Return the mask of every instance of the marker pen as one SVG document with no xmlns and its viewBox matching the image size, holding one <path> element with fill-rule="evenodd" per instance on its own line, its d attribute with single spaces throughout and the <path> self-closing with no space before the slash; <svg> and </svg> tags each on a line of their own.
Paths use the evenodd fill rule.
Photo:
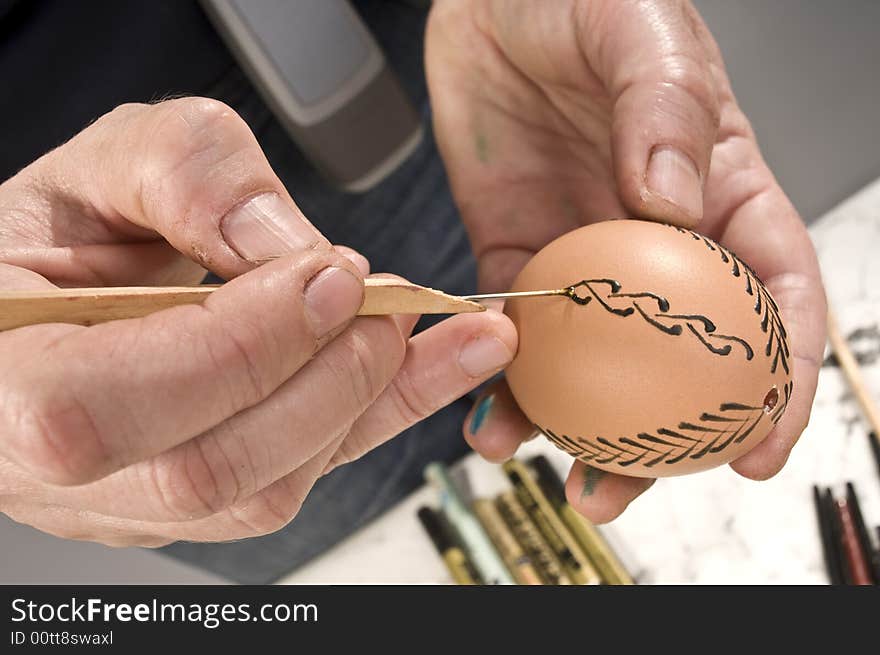
<svg viewBox="0 0 880 655">
<path fill-rule="evenodd" d="M 501 516 L 532 561 L 546 585 L 570 585 L 574 583 L 565 571 L 561 563 L 525 510 L 520 503 L 514 491 L 510 490 L 499 495 L 495 500 L 496 506 Z"/>
<path fill-rule="evenodd" d="M 486 584 L 515 584 L 515 582 L 489 537 L 451 479 L 445 466 L 437 461 L 426 466 L 424 473 L 426 479 L 440 490 L 441 507 L 446 517 L 458 535 L 477 572 Z"/>
<path fill-rule="evenodd" d="M 491 500 L 483 498 L 474 501 L 473 506 L 474 511 L 517 583 L 521 585 L 542 585 L 543 581 L 534 564 L 503 519 L 496 506 Z"/>
<path fill-rule="evenodd" d="M 634 585 L 633 578 L 597 528 L 587 519 L 579 514 L 566 500 L 563 481 L 545 456 L 539 455 L 527 461 L 535 472 L 538 484 L 575 538 L 581 545 L 600 575 L 604 584 L 615 585 Z"/>
<path fill-rule="evenodd" d="M 418 511 L 418 517 L 436 549 L 441 556 L 454 581 L 460 585 L 474 585 L 479 584 L 477 574 L 461 548 L 455 542 L 448 527 L 444 522 L 442 516 L 427 506 L 422 506 Z"/>
<path fill-rule="evenodd" d="M 547 498 L 523 463 L 516 460 L 509 460 L 501 466 L 513 485 L 518 498 L 526 511 L 539 529 L 575 584 L 586 585 L 599 584 L 601 580 L 598 573 L 581 546 L 558 516 Z"/>
</svg>

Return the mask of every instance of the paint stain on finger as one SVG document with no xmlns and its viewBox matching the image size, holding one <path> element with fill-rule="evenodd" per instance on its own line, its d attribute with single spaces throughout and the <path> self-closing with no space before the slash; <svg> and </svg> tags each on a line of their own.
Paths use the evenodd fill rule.
<svg viewBox="0 0 880 655">
<path fill-rule="evenodd" d="M 470 422 L 469 429 L 471 434 L 476 434 L 484 424 L 490 413 L 495 398 L 495 394 L 489 394 L 483 398 L 477 403 Z"/>
<path fill-rule="evenodd" d="M 475 136 L 475 149 L 478 160 L 484 164 L 489 162 L 489 146 L 487 136 L 482 132 L 477 132 Z"/>
<path fill-rule="evenodd" d="M 605 471 L 591 467 L 587 467 L 584 473 L 584 480 L 581 495 L 581 499 L 593 495 L 599 481 L 606 475 Z"/>
</svg>

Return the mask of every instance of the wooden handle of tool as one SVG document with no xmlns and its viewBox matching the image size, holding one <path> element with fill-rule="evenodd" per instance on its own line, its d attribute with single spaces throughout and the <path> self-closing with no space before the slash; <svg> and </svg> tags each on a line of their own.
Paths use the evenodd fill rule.
<svg viewBox="0 0 880 655">
<path fill-rule="evenodd" d="M 88 325 L 121 319 L 142 317 L 157 311 L 181 305 L 202 303 L 218 286 L 213 284 L 195 287 L 120 287 L 61 289 L 41 291 L 0 291 L 0 331 L 42 323 L 65 323 Z M 367 278 L 365 282 L 365 298 L 358 315 L 421 314 L 449 314 L 484 311 L 483 305 L 436 290 L 397 280 L 380 278 Z"/>
<path fill-rule="evenodd" d="M 858 364 L 840 331 L 833 313 L 829 310 L 827 317 L 827 324 L 828 338 L 835 356 L 857 399 L 860 404 L 864 414 L 875 434 L 880 435 L 880 412 L 865 382 Z"/>
</svg>

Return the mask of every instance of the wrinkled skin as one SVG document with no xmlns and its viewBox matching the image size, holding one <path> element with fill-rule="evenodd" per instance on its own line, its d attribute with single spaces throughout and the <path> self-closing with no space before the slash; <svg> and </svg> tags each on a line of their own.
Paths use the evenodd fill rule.
<svg viewBox="0 0 880 655">
<path fill-rule="evenodd" d="M 431 14 L 427 37 L 427 68 L 437 139 L 478 260 L 481 290 L 505 291 L 524 264 L 551 239 L 582 225 L 607 218 L 634 217 L 661 220 L 696 229 L 732 249 L 757 271 L 779 304 L 790 335 L 793 358 L 794 395 L 783 419 L 763 443 L 731 465 L 742 475 L 756 479 L 769 478 L 781 469 L 808 421 L 825 339 L 825 299 L 815 252 L 800 218 L 762 158 L 752 128 L 735 101 L 717 45 L 691 3 L 675 0 L 556 0 L 547 3 L 524 0 L 437 0 Z M 587 517 L 602 523 L 618 515 L 652 481 L 594 472 L 581 463 L 574 463 L 567 483 L 568 500 Z M 494 397 L 477 433 L 471 432 L 472 415 L 464 423 L 464 435 L 476 450 L 494 461 L 508 458 L 534 431 L 502 381 L 486 392 Z"/>
<path fill-rule="evenodd" d="M 204 276 L 203 266 L 233 280 L 211 296 L 204 306 L 185 306 L 92 327 L 56 324 L 27 327 L 0 333 L 0 509 L 14 519 L 59 536 L 117 545 L 159 546 L 175 540 L 224 541 L 275 532 L 293 518 L 318 476 L 359 456 L 483 382 L 509 362 L 516 347 L 516 333 L 508 319 L 496 312 L 455 317 L 410 338 L 417 316 L 355 318 L 369 264 L 358 252 L 334 247 L 305 219 L 272 171 L 249 128 L 231 109 L 215 101 L 197 98 L 119 107 L 0 186 L 0 289 L 40 289 L 61 285 L 195 284 Z M 261 213 L 280 222 L 266 225 L 248 220 Z"/>
<path fill-rule="evenodd" d="M 514 326 L 499 312 L 455 316 L 412 338 L 415 317 L 354 318 L 369 265 L 358 253 L 332 245 L 309 224 L 272 171 L 251 132 L 231 109 L 215 101 L 195 98 L 119 107 L 0 186 L 0 289 L 46 289 L 54 286 L 193 284 L 209 269 L 232 280 L 202 307 L 183 307 L 89 328 L 59 324 L 27 327 L 0 334 L 0 511 L 54 535 L 118 545 L 156 546 L 176 540 L 219 541 L 276 531 L 294 517 L 315 480 L 331 468 L 358 457 L 483 382 L 508 364 L 517 346 Z M 729 246 L 755 267 L 779 302 L 791 336 L 796 390 L 785 417 L 764 443 L 733 465 L 743 475 L 764 479 L 780 469 L 808 419 L 824 337 L 824 297 L 814 254 L 803 225 L 761 158 L 751 128 L 734 101 L 716 46 L 694 10 L 683 2 L 543 2 L 436 0 L 429 21 L 426 58 L 439 145 L 479 262 L 481 288 L 503 290 L 530 256 L 553 238 L 584 223 L 611 217 L 638 216 L 691 225 Z M 574 466 L 568 482 L 569 498 L 582 513 L 600 522 L 616 516 L 648 483 Z M 489 459 L 508 458 L 532 431 L 502 381 L 477 435 L 464 428 L 468 441 Z"/>
</svg>

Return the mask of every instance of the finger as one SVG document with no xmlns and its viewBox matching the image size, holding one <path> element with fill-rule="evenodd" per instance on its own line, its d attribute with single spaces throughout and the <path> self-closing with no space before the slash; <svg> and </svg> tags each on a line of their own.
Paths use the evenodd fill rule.
<svg viewBox="0 0 880 655">
<path fill-rule="evenodd" d="M 330 249 L 329 243 L 302 215 L 272 170 L 249 127 L 233 110 L 218 101 L 202 98 L 182 98 L 151 105 L 123 105 L 95 122 L 67 143 L 39 159 L 4 186 L 4 195 L 31 196 L 21 211 L 44 218 L 49 213 L 58 225 L 75 225 L 90 232 L 91 244 L 118 242 L 121 235 L 131 241 L 150 241 L 162 237 L 194 261 L 228 279 L 251 269 L 254 265 L 296 250 Z M 56 246 L 79 241 L 74 234 L 56 236 Z M 103 278 L 112 277 L 112 270 L 100 271 Z"/>
<path fill-rule="evenodd" d="M 157 548 L 175 542 L 175 538 L 150 533 L 148 525 L 107 516 L 92 511 L 74 510 L 67 507 L 33 502 L 23 499 L 16 499 L 4 506 L 3 512 L 15 521 L 62 539 L 93 542 L 112 547 L 134 547 Z"/>
<path fill-rule="evenodd" d="M 212 516 L 181 524 L 153 525 L 150 530 L 164 535 L 171 530 L 182 539 L 216 541 L 264 534 L 280 529 L 296 515 L 307 490 L 319 473 L 340 463 L 339 440 L 329 445 L 298 469 L 254 496 Z M 449 368 L 453 359 L 447 353 L 456 351 L 451 345 L 461 343 L 460 355 L 464 353 L 464 346 L 477 344 L 476 360 L 486 365 L 487 346 L 479 341 L 488 329 L 493 339 L 502 339 L 506 347 L 515 346 L 509 339 L 516 336 L 502 315 L 491 316 L 472 314 L 458 316 L 443 322 L 411 339 L 402 372 L 411 366 L 410 373 L 419 375 L 415 383 L 428 387 L 441 398 L 445 387 L 447 403 L 465 391 L 452 391 L 446 380 L 461 379 L 462 372 Z M 349 460 L 383 434 L 380 441 L 404 429 L 409 421 L 404 418 L 388 419 L 388 414 L 400 412 L 398 392 L 389 388 L 358 421 L 356 429 L 344 438 L 346 442 L 354 435 L 354 443 L 360 443 L 362 447 L 343 451 L 342 460 Z M 426 367 L 423 362 L 432 352 L 443 355 Z M 472 387 L 484 374 L 475 377 L 467 373 Z M 357 433 L 372 435 L 365 442 Z M 466 371 L 470 365 L 458 363 Z M 414 396 L 404 402 L 410 402 Z"/>
<path fill-rule="evenodd" d="M 253 495 L 302 466 L 330 443 L 348 432 L 354 422 L 387 386 L 403 361 L 405 342 L 394 321 L 387 317 L 364 317 L 358 319 L 263 402 L 238 413 L 201 435 L 153 458 L 136 464 L 96 483 L 67 493 L 68 502 L 112 515 L 154 521 L 178 521 L 210 515 Z"/>
<path fill-rule="evenodd" d="M 577 511 L 594 523 L 607 523 L 619 516 L 629 505 L 636 498 L 653 485 L 655 479 L 629 477 L 603 471 L 577 461 L 573 465 L 565 486 L 567 500 Z"/>
<path fill-rule="evenodd" d="M 370 264 L 367 258 L 357 251 L 349 247 L 342 245 L 333 245 L 334 249 L 352 262 L 359 271 L 363 277 L 367 277 L 370 273 Z"/>
<path fill-rule="evenodd" d="M 517 349 L 516 331 L 509 319 L 502 314 L 490 310 L 484 313 L 458 315 L 446 320 L 410 339 L 403 365 L 388 387 L 371 407 L 356 422 L 331 463 L 331 468 L 354 460 L 460 397 L 486 380 L 510 363 Z"/>
<path fill-rule="evenodd" d="M 192 521 L 168 524 L 149 524 L 145 529 L 159 534 L 172 535 L 179 539 L 194 541 L 224 541 L 247 538 L 269 534 L 280 530 L 295 518 L 312 487 L 344 439 L 344 435 L 332 441 L 303 465 L 252 496 L 244 499 L 216 514 Z"/>
<path fill-rule="evenodd" d="M 142 243 L 81 244 L 65 246 L 26 245 L 16 244 L 5 249 L 0 246 L 0 258 L 4 263 L 31 269 L 50 279 L 55 285 L 67 287 L 88 286 L 183 286 L 199 284 L 207 274 L 203 267 L 183 256 L 165 241 L 150 241 Z"/>
<path fill-rule="evenodd" d="M 63 504 L 30 501 L 17 496 L 7 497 L 1 510 L 15 520 L 62 538 L 91 541 L 113 546 L 132 546 L 157 547 L 175 541 L 217 542 L 248 538 L 274 532 L 282 528 L 294 518 L 314 483 L 341 442 L 339 437 L 301 467 L 258 493 L 205 518 L 173 522 L 153 522 L 105 514 L 94 509 L 76 509 Z"/>
<path fill-rule="evenodd" d="M 723 243 L 743 256 L 762 278 L 777 304 L 788 334 L 791 357 L 793 391 L 783 417 L 763 442 L 731 465 L 739 473 L 752 479 L 765 479 L 773 476 L 783 467 L 808 422 L 818 382 L 818 375 L 825 347 L 827 306 L 816 255 L 803 223 L 779 187 L 774 182 L 766 191 L 759 193 L 746 202 L 734 213 L 723 235 Z"/>
<path fill-rule="evenodd" d="M 703 216 L 703 183 L 708 178 L 710 160 L 719 122 L 719 105 L 715 83 L 706 49 L 692 26 L 693 21 L 683 2 L 671 1 L 644 3 L 606 3 L 597 10 L 584 10 L 580 23 L 579 41 L 586 57 L 605 85 L 613 101 L 612 148 L 615 175 L 621 196 L 628 208 L 639 216 L 686 226 L 694 226 Z"/>
<path fill-rule="evenodd" d="M 4 479 L 16 477 L 18 487 L 42 503 L 62 505 L 128 519 L 169 522 L 209 515 L 252 495 L 296 469 L 327 442 L 346 433 L 372 397 L 371 387 L 383 388 L 402 359 L 402 347 L 418 317 L 406 316 L 360 319 L 317 355 L 336 364 L 311 362 L 269 398 L 203 434 L 160 455 L 128 467 L 98 481 L 73 488 L 33 484 L 13 470 L 3 472 Z M 372 364 L 377 362 L 389 370 L 382 380 Z"/>
<path fill-rule="evenodd" d="M 477 400 L 464 421 L 463 432 L 467 443 L 484 458 L 493 462 L 502 462 L 512 457 L 521 444 L 534 436 L 537 429 L 520 410 L 505 380 L 499 380 L 491 385 Z"/>
<path fill-rule="evenodd" d="M 62 484 L 85 483 L 183 442 L 264 399 L 309 361 L 327 337 L 352 318 L 363 300 L 363 283 L 350 261 L 330 250 L 279 260 L 238 278 L 213 293 L 202 306 L 192 305 L 165 310 L 140 319 L 113 322 L 89 328 L 43 324 L 0 334 L 0 397 L 4 411 L 0 415 L 0 453 L 44 480 Z"/>
</svg>

